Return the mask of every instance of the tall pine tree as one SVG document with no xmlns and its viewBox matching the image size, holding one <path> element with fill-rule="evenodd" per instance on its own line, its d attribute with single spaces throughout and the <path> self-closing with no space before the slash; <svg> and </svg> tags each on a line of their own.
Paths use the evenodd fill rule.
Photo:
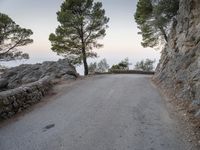
<svg viewBox="0 0 200 150">
<path fill-rule="evenodd" d="M 93 0 L 65 0 L 61 6 L 61 10 L 57 14 L 57 19 L 60 23 L 56 30 L 55 34 L 50 34 L 49 39 L 52 44 L 52 50 L 56 52 L 60 55 L 67 57 L 71 62 L 75 64 L 79 64 L 84 63 L 84 71 L 85 75 L 88 75 L 88 69 L 87 58 L 97 57 L 97 54 L 93 50 L 93 48 L 99 48 L 104 45 L 98 43 L 97 40 L 104 37 L 109 19 L 105 15 L 105 11 L 102 7 L 102 2 L 93 2 Z"/>
</svg>

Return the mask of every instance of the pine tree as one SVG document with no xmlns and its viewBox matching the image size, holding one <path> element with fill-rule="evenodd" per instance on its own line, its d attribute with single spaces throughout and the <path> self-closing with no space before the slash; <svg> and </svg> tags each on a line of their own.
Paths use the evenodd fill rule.
<svg viewBox="0 0 200 150">
<path fill-rule="evenodd" d="M 93 2 L 93 0 L 65 0 L 61 6 L 61 10 L 57 14 L 57 18 L 60 23 L 56 30 L 55 34 L 50 34 L 49 39 L 52 44 L 52 50 L 56 52 L 60 55 L 64 56 L 71 60 L 71 62 L 75 64 L 79 64 L 84 63 L 84 71 L 85 75 L 88 75 L 88 69 L 87 58 L 97 57 L 97 53 L 93 52 L 93 48 L 99 48 L 104 45 L 98 43 L 97 40 L 104 37 L 106 32 L 107 24 L 110 20 L 105 15 L 105 11 L 102 7 L 102 2 Z"/>
<path fill-rule="evenodd" d="M 19 47 L 27 45 L 33 42 L 33 40 L 29 38 L 33 33 L 30 29 L 28 29 L 22 28 L 13 21 L 8 15 L 1 13 L 0 14 L 0 61 L 7 61 L 19 59 L 27 59 L 29 58 L 28 54 L 22 52 L 16 49 Z"/>
<path fill-rule="evenodd" d="M 179 0 L 139 0 L 137 5 L 137 9 L 135 14 L 135 18 L 136 22 L 137 23 L 140 30 L 139 34 L 141 34 L 143 38 L 142 45 L 144 47 L 155 47 L 161 43 L 160 41 L 164 41 L 166 43 L 168 40 L 168 31 L 171 24 L 171 23 L 176 15 L 179 8 Z"/>
</svg>

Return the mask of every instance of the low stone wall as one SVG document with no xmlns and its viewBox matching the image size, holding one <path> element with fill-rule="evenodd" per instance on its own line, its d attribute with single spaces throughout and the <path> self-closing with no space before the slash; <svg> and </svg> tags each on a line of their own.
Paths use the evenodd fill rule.
<svg viewBox="0 0 200 150">
<path fill-rule="evenodd" d="M 53 85 L 51 81 L 50 81 L 48 77 L 44 77 L 44 78 L 32 83 L 24 85 L 15 89 L 12 89 L 5 91 L 0 92 L 0 120 L 8 118 L 21 111 L 40 101 L 47 93 L 52 86 Z"/>
<path fill-rule="evenodd" d="M 98 72 L 94 73 L 97 74 L 141 74 L 150 75 L 154 75 L 155 72 L 151 71 L 147 71 L 133 70 L 112 70 L 109 72 L 102 73 Z"/>
</svg>

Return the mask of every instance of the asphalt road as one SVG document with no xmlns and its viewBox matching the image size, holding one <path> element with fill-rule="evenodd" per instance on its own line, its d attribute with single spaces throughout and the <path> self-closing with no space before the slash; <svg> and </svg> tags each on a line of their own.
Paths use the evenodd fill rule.
<svg viewBox="0 0 200 150">
<path fill-rule="evenodd" d="M 158 91 L 151 83 L 150 76 L 140 75 L 102 75 L 100 76 L 92 77 L 82 80 L 76 81 L 73 85 L 67 86 L 62 86 L 59 90 L 59 94 L 48 98 L 48 102 L 34 106 L 34 109 L 8 123 L 4 123 L 0 128 L 0 150 L 188 150 L 192 149 L 190 143 L 185 141 L 176 119 L 171 118 L 163 100 Z"/>
</svg>

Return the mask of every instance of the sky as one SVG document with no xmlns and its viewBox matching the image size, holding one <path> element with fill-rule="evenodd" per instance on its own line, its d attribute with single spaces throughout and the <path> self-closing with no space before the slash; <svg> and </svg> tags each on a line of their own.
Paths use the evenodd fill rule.
<svg viewBox="0 0 200 150">
<path fill-rule="evenodd" d="M 149 48 L 143 48 L 140 43 L 142 39 L 140 35 L 137 34 L 139 31 L 133 17 L 136 9 L 137 0 L 94 0 L 96 1 L 100 1 L 103 3 L 103 7 L 106 11 L 106 16 L 110 18 L 109 27 L 106 32 L 107 34 L 104 39 L 99 41 L 100 43 L 104 44 L 104 47 L 100 49 L 94 49 L 98 54 L 99 57 L 97 59 L 89 60 L 89 64 L 91 62 L 98 61 L 104 58 L 106 58 L 110 66 L 119 62 L 123 59 L 127 57 L 129 58 L 130 62 L 134 65 L 136 62 L 146 58 L 155 59 L 158 63 L 160 56 L 160 51 Z M 0 12 L 8 15 L 18 24 L 22 27 L 31 29 L 35 34 L 31 37 L 34 39 L 34 43 L 19 49 L 29 53 L 31 59 L 24 61 L 16 61 L 3 64 L 9 66 L 14 66 L 23 63 L 36 63 L 45 61 L 56 60 L 61 58 L 51 51 L 51 44 L 48 39 L 50 33 L 54 33 L 56 28 L 59 24 L 57 20 L 56 12 L 60 9 L 60 6 L 64 0 L 0 0 Z M 81 73 L 83 72 L 83 68 L 78 66 L 77 70 Z M 133 70 L 133 65 L 129 67 Z"/>
</svg>

